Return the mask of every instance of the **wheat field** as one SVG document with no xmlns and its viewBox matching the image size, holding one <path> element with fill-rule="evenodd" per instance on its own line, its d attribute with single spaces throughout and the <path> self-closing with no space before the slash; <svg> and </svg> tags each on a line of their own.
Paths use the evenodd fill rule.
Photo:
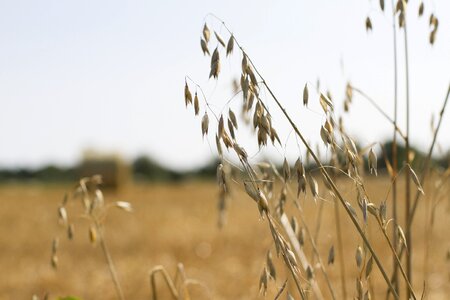
<svg viewBox="0 0 450 300">
<path fill-rule="evenodd" d="M 106 241 L 114 259 L 126 299 L 150 299 L 149 270 L 158 265 L 163 265 L 170 274 L 174 274 L 178 263 L 183 263 L 187 277 L 199 283 L 188 287 L 193 299 L 272 299 L 288 276 L 279 259 L 274 256 L 274 261 L 277 266 L 277 280 L 269 282 L 267 296 L 259 294 L 259 278 L 265 262 L 267 248 L 275 254 L 272 240 L 267 227 L 267 221 L 260 218 L 252 200 L 236 187 L 233 191 L 228 213 L 227 224 L 220 230 L 217 225 L 217 199 L 218 190 L 215 183 L 194 181 L 176 184 L 131 185 L 116 193 L 105 192 L 106 201 L 125 200 L 131 202 L 135 212 L 129 213 L 117 209 L 111 210 L 106 221 Z M 30 184 L 25 185 L 1 185 L 0 190 L 0 263 L 2 271 L 0 277 L 0 299 L 31 299 L 33 293 L 41 297 L 48 292 L 51 300 L 61 296 L 73 295 L 85 299 L 116 299 L 115 293 L 106 264 L 98 245 L 92 245 L 88 238 L 88 225 L 82 219 L 77 220 L 73 240 L 69 241 L 62 226 L 58 225 L 57 207 L 66 191 L 70 190 L 71 186 Z M 448 226 L 449 206 L 448 199 L 441 202 L 436 212 L 428 270 L 429 274 L 427 288 L 428 299 L 445 299 L 450 294 L 448 250 Z M 347 276 L 346 284 L 349 295 L 356 295 L 354 279 L 358 272 L 355 260 L 355 248 L 362 243 L 347 219 L 341 217 L 344 234 L 345 257 Z M 424 213 L 419 213 L 414 226 L 414 287 L 420 292 L 423 286 L 425 241 L 424 230 Z M 330 246 L 334 245 L 335 227 L 333 215 L 333 203 L 325 200 L 322 220 L 318 238 L 318 246 L 322 259 L 326 261 Z M 368 181 L 368 194 L 375 199 L 382 199 L 389 181 L 382 177 Z M 301 199 L 309 224 L 316 224 L 319 206 L 309 197 Z M 369 235 L 387 267 L 392 267 L 389 249 L 376 234 Z M 385 288 L 378 270 L 374 269 L 371 279 L 374 285 L 374 298 L 384 298 Z M 55 235 L 60 237 L 58 270 L 52 269 L 50 262 L 52 240 Z M 338 262 L 326 266 L 337 294 L 341 292 Z M 160 277 L 156 283 L 162 299 L 170 299 L 170 294 Z M 309 254 L 312 250 L 306 241 L 304 251 Z M 320 184 L 321 193 L 326 200 L 326 192 Z M 350 184 L 344 194 L 351 195 Z M 424 200 L 419 207 L 422 212 L 425 208 Z M 378 282 L 382 288 L 376 289 Z"/>
</svg>

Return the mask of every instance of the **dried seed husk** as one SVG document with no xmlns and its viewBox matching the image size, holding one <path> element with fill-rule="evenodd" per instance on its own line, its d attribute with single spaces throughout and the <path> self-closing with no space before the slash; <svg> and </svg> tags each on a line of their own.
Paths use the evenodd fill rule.
<svg viewBox="0 0 450 300">
<path fill-rule="evenodd" d="M 192 95 L 187 84 L 187 82 L 185 82 L 184 95 L 185 93 L 185 104 L 186 106 L 191 103 L 192 103 Z"/>
<path fill-rule="evenodd" d="M 313 278 L 313 271 L 310 265 L 308 265 L 306 269 L 306 271 L 307 279 L 310 280 Z"/>
<path fill-rule="evenodd" d="M 95 243 L 97 239 L 97 232 L 94 226 L 90 226 L 89 231 L 89 238 L 91 243 L 94 244 L 95 244 Z"/>
<path fill-rule="evenodd" d="M 413 181 L 417 188 L 419 192 L 423 194 L 424 196 L 424 191 L 416 174 L 409 164 L 407 165 L 408 169 L 412 177 Z"/>
<path fill-rule="evenodd" d="M 267 254 L 266 259 L 266 263 L 269 274 L 273 279 L 276 279 L 276 271 L 275 266 L 273 262 L 272 255 L 270 251 L 268 251 Z"/>
<path fill-rule="evenodd" d="M 384 0 L 380 0 L 379 3 L 381 9 L 384 13 L 385 4 Z"/>
<path fill-rule="evenodd" d="M 305 242 L 304 236 L 305 238 L 305 232 L 304 228 L 301 228 L 299 231 L 298 236 L 298 240 L 300 245 L 303 246 L 304 246 L 304 240 Z"/>
<path fill-rule="evenodd" d="M 287 182 L 290 178 L 291 174 L 290 171 L 290 167 L 285 157 L 283 164 L 283 177 L 285 182 Z"/>
<path fill-rule="evenodd" d="M 235 134 L 233 125 L 230 119 L 228 119 L 227 122 L 228 128 L 232 139 L 235 140 Z"/>
<path fill-rule="evenodd" d="M 236 116 L 232 110 L 230 108 L 229 111 L 229 118 L 231 121 L 235 129 L 238 129 L 238 125 Z"/>
<path fill-rule="evenodd" d="M 422 1 L 419 6 L 418 15 L 420 18 L 423 14 L 424 10 L 424 5 L 423 1 Z"/>
<path fill-rule="evenodd" d="M 357 266 L 360 267 L 361 267 L 363 256 L 362 248 L 359 246 L 358 245 L 355 256 Z"/>
<path fill-rule="evenodd" d="M 266 267 L 264 267 L 264 269 L 260 277 L 259 285 L 260 291 L 260 293 L 264 295 L 265 296 L 267 291 L 268 279 L 268 273 Z"/>
<path fill-rule="evenodd" d="M 276 130 L 275 129 L 275 128 L 271 126 L 270 129 L 270 137 L 273 144 L 275 144 L 275 140 L 276 141 L 281 145 L 281 142 Z"/>
<path fill-rule="evenodd" d="M 298 178 L 302 177 L 305 173 L 305 170 L 302 162 L 300 158 L 300 156 L 296 161 L 294 167 L 296 171 L 297 177 Z"/>
<path fill-rule="evenodd" d="M 130 203 L 125 201 L 118 201 L 114 203 L 115 206 L 123 210 L 128 212 L 132 212 L 133 210 L 133 209 Z"/>
<path fill-rule="evenodd" d="M 399 18 L 398 23 L 399 21 L 399 26 L 400 28 L 404 27 L 405 17 L 403 11 L 401 11 L 398 18 Z"/>
<path fill-rule="evenodd" d="M 366 20 L 365 24 L 366 28 L 367 33 L 368 31 L 372 31 L 372 23 L 369 17 L 367 17 Z"/>
<path fill-rule="evenodd" d="M 297 261 L 295 257 L 295 255 L 290 249 L 286 249 L 287 258 L 291 265 L 295 267 L 298 267 Z"/>
<path fill-rule="evenodd" d="M 429 41 L 430 44 L 433 45 L 435 41 L 436 30 L 434 30 L 430 32 Z"/>
<path fill-rule="evenodd" d="M 254 187 L 250 183 L 244 182 L 244 187 L 246 192 L 254 201 L 258 202 L 258 196 L 257 192 Z"/>
<path fill-rule="evenodd" d="M 220 139 L 218 135 L 214 136 L 216 137 L 216 145 L 219 156 L 222 156 L 223 155 L 222 148 L 220 141 Z"/>
<path fill-rule="evenodd" d="M 75 229 L 74 224 L 70 224 L 68 227 L 67 231 L 67 235 L 69 240 L 72 240 L 74 236 L 74 233 Z"/>
<path fill-rule="evenodd" d="M 53 256 L 52 254 L 51 260 L 51 264 L 52 268 L 56 270 L 57 268 L 58 262 L 58 258 L 56 254 L 54 254 Z"/>
<path fill-rule="evenodd" d="M 232 53 L 234 46 L 234 37 L 235 36 L 231 35 L 228 41 L 227 45 L 226 54 L 227 56 Z"/>
<path fill-rule="evenodd" d="M 335 257 L 335 253 L 334 246 L 332 245 L 329 251 L 328 258 L 328 265 L 333 264 L 334 262 Z"/>
<path fill-rule="evenodd" d="M 325 113 L 327 113 L 329 107 L 332 111 L 333 109 L 333 105 L 330 99 L 328 99 L 325 95 L 321 93 L 320 96 L 320 103 Z"/>
<path fill-rule="evenodd" d="M 308 105 L 309 95 L 307 84 L 305 84 L 303 92 L 303 105 L 306 106 Z"/>
<path fill-rule="evenodd" d="M 210 31 L 206 23 L 205 22 L 203 29 L 203 36 L 207 44 L 209 42 L 210 38 Z"/>
<path fill-rule="evenodd" d="M 366 278 L 368 278 L 372 270 L 373 264 L 373 257 L 371 256 L 366 265 L 366 269 L 365 274 Z"/>
<path fill-rule="evenodd" d="M 218 41 L 225 49 L 225 46 L 226 48 L 225 43 L 219 34 L 215 31 L 214 32 L 215 36 Z"/>
<path fill-rule="evenodd" d="M 372 148 L 371 148 L 369 152 L 368 160 L 369 168 L 371 174 L 374 173 L 377 177 L 377 158 Z"/>
<path fill-rule="evenodd" d="M 311 174 L 309 177 L 309 183 L 311 192 L 315 202 L 317 201 L 318 195 L 318 184 L 314 177 Z"/>
<path fill-rule="evenodd" d="M 58 211 L 59 221 L 62 223 L 60 224 L 66 225 L 68 221 L 67 212 L 64 206 L 60 206 L 58 209 Z"/>
<path fill-rule="evenodd" d="M 219 137 L 222 137 L 224 133 L 224 121 L 223 116 L 222 114 L 219 120 L 218 127 L 218 133 Z"/>
<path fill-rule="evenodd" d="M 208 134 L 209 120 L 209 118 L 207 113 L 206 111 L 203 117 L 201 122 L 202 136 L 205 136 L 203 135 Z"/>
<path fill-rule="evenodd" d="M 331 144 L 332 143 L 332 139 L 330 134 L 327 129 L 323 126 L 321 126 L 320 134 L 321 138 L 325 145 Z"/>
<path fill-rule="evenodd" d="M 212 77 L 217 78 L 220 71 L 220 59 L 219 55 L 218 48 L 216 47 L 211 58 L 211 69 L 209 77 L 211 78 Z"/>
<path fill-rule="evenodd" d="M 399 242 L 404 244 L 406 248 L 408 248 L 407 243 L 406 237 L 403 230 L 400 225 L 397 225 L 397 230 L 399 238 Z"/>
<path fill-rule="evenodd" d="M 206 55 L 204 54 L 210 55 L 210 54 L 209 50 L 207 46 L 207 42 L 202 38 L 201 39 L 201 48 L 204 55 Z"/>
<path fill-rule="evenodd" d="M 299 197 L 299 196 L 302 191 L 305 195 L 306 191 L 306 179 L 305 175 L 301 175 L 303 176 L 298 177 L 297 181 L 298 185 L 297 192 L 297 197 Z"/>
<path fill-rule="evenodd" d="M 198 115 L 199 111 L 200 107 L 199 109 L 199 101 L 198 96 L 196 91 L 194 98 L 194 107 L 195 115 Z"/>
<path fill-rule="evenodd" d="M 243 51 L 242 67 L 242 72 L 243 74 L 247 74 L 248 62 L 247 56 Z"/>
<path fill-rule="evenodd" d="M 234 143 L 233 146 L 233 148 L 237 154 L 241 159 L 247 159 L 248 156 L 245 150 L 236 143 Z"/>
</svg>

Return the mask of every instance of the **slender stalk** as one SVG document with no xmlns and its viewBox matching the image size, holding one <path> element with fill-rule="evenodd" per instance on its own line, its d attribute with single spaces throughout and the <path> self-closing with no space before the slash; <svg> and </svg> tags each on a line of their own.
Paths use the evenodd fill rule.
<svg viewBox="0 0 450 300">
<path fill-rule="evenodd" d="M 394 121 L 397 125 L 398 111 L 398 83 L 397 50 L 397 34 L 396 30 L 395 7 L 394 0 L 391 0 L 392 12 L 393 40 L 394 76 Z M 397 249 L 398 242 L 397 225 L 398 227 L 397 196 L 397 182 L 398 181 L 394 180 L 392 188 L 392 208 L 393 220 L 394 224 L 392 232 L 392 238 L 394 247 Z M 395 127 L 393 131 L 392 154 L 392 165 L 394 179 L 397 175 L 398 169 L 397 138 L 397 133 Z M 396 290 L 399 294 L 399 285 L 396 259 L 397 258 L 393 257 L 393 266 L 394 270 L 393 275 L 393 283 Z"/>
<path fill-rule="evenodd" d="M 393 245 L 388 236 L 386 231 L 382 226 L 380 222 L 378 222 L 380 226 L 381 231 L 382 231 L 385 238 L 386 239 L 393 254 L 394 255 L 395 263 L 399 268 L 404 278 L 407 285 L 408 291 L 412 296 L 414 299 L 418 299 L 417 298 L 413 290 L 411 283 L 408 279 L 403 267 L 402 266 L 400 259 L 397 254 L 396 250 L 395 250 Z"/>
<path fill-rule="evenodd" d="M 447 106 L 450 93 L 450 83 L 446 95 L 443 105 L 439 114 L 439 119 L 437 127 L 433 137 L 433 140 L 430 146 L 428 153 L 421 171 L 419 180 L 421 185 L 423 186 L 430 167 L 431 158 L 437 139 L 438 134 L 441 126 L 444 114 Z M 414 203 L 410 214 L 411 218 L 409 219 L 411 223 L 414 218 L 418 202 L 422 194 L 417 190 Z M 399 258 L 401 259 L 403 255 L 405 247 L 402 247 L 399 253 Z M 393 280 L 393 276 L 391 276 L 391 281 Z M 390 293 L 388 290 L 388 295 Z"/>
<path fill-rule="evenodd" d="M 408 46 L 407 31 L 406 10 L 406 6 L 403 11 L 405 15 L 404 26 L 403 25 L 404 33 L 404 40 L 405 62 L 406 95 L 406 124 L 405 155 L 405 160 L 407 165 L 411 164 L 410 163 L 410 142 L 409 144 L 410 136 L 410 111 L 409 78 L 409 67 Z M 406 260 L 407 277 L 410 282 L 412 281 L 412 254 L 413 250 L 411 228 L 411 217 L 410 213 L 411 203 L 411 179 L 410 172 L 405 172 L 406 187 L 405 204 L 406 211 L 405 212 L 406 225 L 405 232 L 406 242 L 409 246 L 408 253 Z M 411 295 L 410 291 L 407 290 L 406 298 L 409 299 Z"/>
<path fill-rule="evenodd" d="M 339 206 L 337 202 L 338 201 L 334 201 L 336 226 L 337 238 L 339 256 L 340 268 L 341 282 L 343 295 L 343 299 L 347 299 L 346 279 L 345 264 L 344 255 L 344 251 L 342 237 L 342 233 L 340 221 Z"/>
<path fill-rule="evenodd" d="M 94 222 L 99 238 L 99 242 L 103 253 L 107 262 L 109 269 L 116 291 L 117 295 L 120 300 L 124 300 L 125 299 L 123 293 L 117 274 L 112 258 L 110 254 L 104 238 L 104 236 L 102 228 L 100 224 L 96 219 Z"/>
</svg>

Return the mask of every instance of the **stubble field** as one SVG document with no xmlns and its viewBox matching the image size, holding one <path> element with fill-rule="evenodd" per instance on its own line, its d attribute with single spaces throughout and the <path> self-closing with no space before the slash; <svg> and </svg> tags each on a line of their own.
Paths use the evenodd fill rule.
<svg viewBox="0 0 450 300">
<path fill-rule="evenodd" d="M 158 265 L 163 265 L 171 275 L 176 271 L 177 263 L 182 263 L 188 278 L 195 279 L 198 284 L 188 286 L 193 299 L 273 299 L 277 291 L 289 276 L 279 259 L 275 258 L 278 273 L 276 282 L 270 280 L 267 296 L 259 295 L 259 278 L 264 265 L 268 248 L 276 256 L 266 221 L 260 218 L 256 205 L 243 191 L 235 187 L 229 204 L 227 225 L 222 229 L 217 228 L 217 189 L 214 182 L 186 182 L 177 184 L 163 184 L 131 185 L 116 193 L 105 192 L 106 201 L 127 200 L 134 206 L 134 213 L 129 213 L 116 209 L 111 209 L 106 222 L 106 241 L 111 251 L 127 299 L 150 299 L 149 270 Z M 0 185 L 0 299 L 31 299 L 33 293 L 41 297 L 47 292 L 52 300 L 59 296 L 74 295 L 84 299 L 115 299 L 115 292 L 106 263 L 98 245 L 92 245 L 89 240 L 87 223 L 84 219 L 69 215 L 76 224 L 74 240 L 69 241 L 63 228 L 58 225 L 57 208 L 65 192 L 70 190 L 70 186 L 29 184 L 25 185 Z M 431 241 L 426 290 L 429 299 L 446 299 L 450 295 L 448 250 L 449 200 L 444 198 L 436 211 L 434 228 L 431 237 Z M 363 244 L 341 209 L 346 269 L 346 283 L 349 296 L 355 295 L 355 278 L 359 272 L 355 260 L 356 247 Z M 414 227 L 414 288 L 422 293 L 424 276 L 425 230 L 425 200 L 421 202 Z M 329 250 L 332 245 L 337 249 L 333 203 L 321 185 L 321 194 L 325 200 L 317 243 L 322 259 L 326 262 Z M 369 222 L 367 231 L 388 270 L 392 266 L 390 250 L 379 234 L 375 223 Z M 387 179 L 371 179 L 367 186 L 371 201 L 378 204 L 384 198 L 389 183 Z M 308 198 L 300 200 L 309 224 L 317 224 L 319 204 Z M 370 278 L 376 298 L 385 298 L 385 285 L 375 265 Z M 335 264 L 326 266 L 337 295 L 342 293 L 337 252 Z M 60 238 L 58 270 L 51 269 L 50 262 L 52 240 L 56 236 Z M 161 278 L 157 278 L 161 299 L 171 299 Z M 353 192 L 350 184 L 344 188 L 351 204 Z M 311 245 L 305 241 L 305 252 L 311 257 Z M 316 267 L 315 276 L 322 276 Z M 399 184 L 401 191 L 404 183 Z"/>
</svg>

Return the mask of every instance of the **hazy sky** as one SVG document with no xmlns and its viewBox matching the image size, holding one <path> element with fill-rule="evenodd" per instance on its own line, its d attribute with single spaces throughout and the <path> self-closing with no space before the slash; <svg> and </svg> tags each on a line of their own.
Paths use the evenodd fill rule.
<svg viewBox="0 0 450 300">
<path fill-rule="evenodd" d="M 317 103 L 306 109 L 301 106 L 301 95 L 305 81 L 314 84 L 320 76 L 321 88 L 331 90 L 340 113 L 346 80 L 367 91 L 391 116 L 393 110 L 392 23 L 390 15 L 390 1 L 386 1 L 387 12 L 382 15 L 376 0 L 316 1 L 86 1 L 40 1 L 0 0 L 0 166 L 37 166 L 48 163 L 72 164 L 79 160 L 83 149 L 96 148 L 106 151 L 117 151 L 130 158 L 140 154 L 151 155 L 167 166 L 187 168 L 205 163 L 212 154 L 207 141 L 202 142 L 199 117 L 193 118 L 192 109 L 185 110 L 183 96 L 184 76 L 189 75 L 205 88 L 208 99 L 220 109 L 229 97 L 231 76 L 239 66 L 240 56 L 237 52 L 227 61 L 222 54 L 223 70 L 218 82 L 208 79 L 210 60 L 202 55 L 199 40 L 205 20 L 225 38 L 229 37 L 218 21 L 206 15 L 213 13 L 225 20 L 279 97 L 313 142 L 317 141 L 319 125 L 324 119 Z M 410 0 L 408 10 L 411 80 L 412 143 L 425 149 L 430 141 L 430 116 L 440 110 L 450 79 L 450 0 L 425 1 L 425 17 L 417 19 L 418 0 Z M 392 135 L 390 125 L 361 98 L 356 98 L 346 121 L 346 128 L 364 144 L 381 141 Z M 440 23 L 435 45 L 431 47 L 428 42 L 428 17 L 432 11 L 438 16 Z M 450 111 L 448 111 L 439 139 L 443 147 L 450 148 Z M 401 110 L 404 106 L 403 44 L 399 44 Z M 283 140 L 295 141 L 283 120 L 278 129 Z M 367 14 L 371 17 L 374 30 L 367 35 L 364 25 Z M 404 116 L 400 116 L 400 124 L 404 129 Z M 313 92 L 310 102 L 317 102 Z M 288 155 L 294 155 L 295 150 L 287 150 Z M 399 34 L 399 41 L 403 42 L 403 34 Z"/>
</svg>

